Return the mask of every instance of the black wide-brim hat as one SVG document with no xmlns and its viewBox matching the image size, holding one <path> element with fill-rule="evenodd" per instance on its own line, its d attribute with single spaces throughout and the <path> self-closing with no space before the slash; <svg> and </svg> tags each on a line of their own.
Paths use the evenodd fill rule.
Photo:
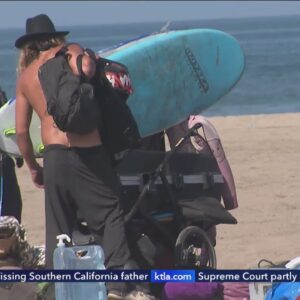
<svg viewBox="0 0 300 300">
<path fill-rule="evenodd" d="M 68 34 L 70 32 L 66 31 L 56 31 L 54 24 L 48 16 L 44 14 L 41 14 L 34 17 L 30 18 L 27 19 L 26 24 L 26 34 L 18 38 L 15 43 L 15 47 L 18 48 L 22 48 L 26 43 L 30 41 L 37 40 L 40 38 L 45 37 L 51 37 L 64 36 Z"/>
</svg>

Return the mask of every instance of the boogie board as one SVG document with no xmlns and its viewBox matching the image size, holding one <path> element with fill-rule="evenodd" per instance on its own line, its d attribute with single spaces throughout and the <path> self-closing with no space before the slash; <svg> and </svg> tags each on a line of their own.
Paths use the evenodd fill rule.
<svg viewBox="0 0 300 300">
<path fill-rule="evenodd" d="M 17 145 L 15 127 L 15 99 L 11 99 L 0 108 L 0 151 L 5 152 L 12 155 L 17 157 L 20 156 L 19 149 Z M 30 133 L 32 140 L 35 153 L 38 156 L 40 156 L 43 149 L 43 146 L 41 142 L 41 127 L 39 119 L 37 115 L 33 112 L 30 128 Z"/>
<path fill-rule="evenodd" d="M 100 51 L 100 56 L 123 63 L 128 67 L 134 91 L 128 99 L 128 104 L 137 122 L 142 137 L 153 134 L 179 123 L 190 115 L 198 114 L 215 103 L 232 89 L 243 73 L 245 62 L 243 51 L 238 42 L 232 36 L 221 31 L 208 29 L 192 29 L 159 33 L 147 36 Z M 19 155 L 13 132 L 14 122 L 14 100 L 11 100 L 7 105 L 0 109 L 0 149 L 14 155 Z M 31 136 L 37 156 L 41 148 L 40 133 L 39 125 L 31 127 Z M 33 119 L 34 124 L 38 123 L 34 114 Z"/>
</svg>

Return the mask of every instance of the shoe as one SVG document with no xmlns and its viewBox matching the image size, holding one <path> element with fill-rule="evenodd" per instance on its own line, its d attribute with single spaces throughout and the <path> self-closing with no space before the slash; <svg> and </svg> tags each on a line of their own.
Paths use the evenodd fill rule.
<svg viewBox="0 0 300 300">
<path fill-rule="evenodd" d="M 122 293 L 121 292 L 112 290 L 113 291 L 109 291 L 108 293 L 107 300 L 123 300 L 125 299 L 125 295 Z"/>
<path fill-rule="evenodd" d="M 128 294 L 125 298 L 125 300 L 157 300 L 157 298 L 153 296 L 140 291 L 132 291 L 132 292 Z"/>
</svg>

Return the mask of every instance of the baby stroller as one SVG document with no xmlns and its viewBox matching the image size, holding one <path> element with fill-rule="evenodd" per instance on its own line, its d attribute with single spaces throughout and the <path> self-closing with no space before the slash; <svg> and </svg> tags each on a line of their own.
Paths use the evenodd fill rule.
<svg viewBox="0 0 300 300">
<path fill-rule="evenodd" d="M 171 151 L 133 150 L 128 154 L 116 168 L 122 185 L 121 203 L 125 214 L 128 240 L 133 256 L 143 269 L 184 267 L 194 268 L 217 268 L 217 262 L 214 248 L 215 240 L 206 233 L 217 224 L 237 224 L 236 219 L 221 205 L 221 191 L 224 180 L 215 157 L 211 153 L 195 154 L 197 153 L 180 152 L 187 144 L 191 136 L 199 135 L 198 130 L 203 124 L 197 123 L 187 131 L 180 141 Z M 79 231 L 74 232 L 73 239 L 74 244 L 86 244 L 93 241 L 85 227 L 80 224 Z"/>
<path fill-rule="evenodd" d="M 119 164 L 116 169 L 120 177 L 122 193 L 121 198 L 121 203 L 124 210 L 128 242 L 133 257 L 140 267 L 144 269 L 166 269 L 183 268 L 194 269 L 217 268 L 216 254 L 214 249 L 215 241 L 207 232 L 217 224 L 237 224 L 236 219 L 221 205 L 222 189 L 224 180 L 216 159 L 212 153 L 205 153 L 201 154 L 184 152 L 180 152 L 187 144 L 191 136 L 198 136 L 201 123 L 196 123 L 192 128 L 188 130 L 177 145 L 173 147 L 171 151 L 139 150 L 132 150 Z M 73 243 L 78 244 L 87 244 L 93 242 L 93 238 L 88 234 L 87 227 L 80 224 L 78 230 L 72 235 Z M 152 286 L 153 295 L 161 295 L 163 286 L 157 284 Z"/>
<path fill-rule="evenodd" d="M 126 215 L 125 220 L 127 224 L 129 244 L 141 266 L 145 268 L 166 268 L 179 267 L 216 268 L 217 264 L 214 246 L 215 242 L 208 236 L 207 231 L 212 227 L 218 224 L 237 224 L 236 219 L 221 205 L 221 187 L 223 183 L 223 178 L 215 158 L 211 153 L 201 154 L 180 152 L 181 148 L 191 136 L 198 135 L 198 129 L 203 125 L 196 123 L 185 135 L 175 147 L 170 152 L 158 151 L 134 150 L 116 167 L 122 184 L 122 204 Z M 169 266 L 165 262 L 169 260 Z"/>
</svg>

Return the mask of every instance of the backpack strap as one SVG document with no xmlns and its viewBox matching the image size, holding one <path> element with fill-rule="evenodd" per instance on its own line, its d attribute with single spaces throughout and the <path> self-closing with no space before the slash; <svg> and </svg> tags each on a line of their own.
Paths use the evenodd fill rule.
<svg viewBox="0 0 300 300">
<path fill-rule="evenodd" d="M 68 48 L 67 45 L 65 45 L 56 52 L 55 57 L 62 56 L 63 56 L 67 59 L 69 58 L 67 52 L 68 52 Z"/>
</svg>

